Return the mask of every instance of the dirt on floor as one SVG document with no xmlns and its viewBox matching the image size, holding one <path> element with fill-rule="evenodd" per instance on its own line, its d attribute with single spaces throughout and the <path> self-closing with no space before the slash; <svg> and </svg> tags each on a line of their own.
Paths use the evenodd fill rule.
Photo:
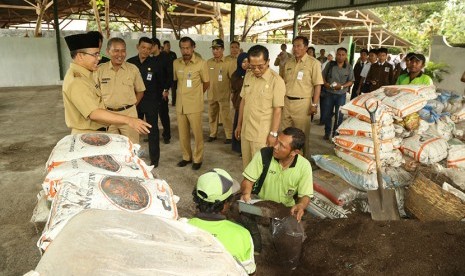
<svg viewBox="0 0 465 276">
<path fill-rule="evenodd" d="M 258 275 L 465 275 L 465 222 L 420 222 L 416 220 L 403 220 L 395 222 L 375 222 L 365 213 L 354 213 L 348 219 L 326 220 L 316 219 L 307 214 L 304 218 L 307 238 L 304 242 L 300 264 L 294 272 L 283 269 L 275 250 L 272 245 L 268 228 L 261 227 L 264 237 L 264 245 L 262 253 L 256 257 Z M 29 221 L 36 202 L 36 195 L 40 190 L 44 175 L 44 165 L 55 143 L 69 133 L 64 123 L 63 106 L 60 87 L 33 87 L 17 89 L 0 89 L 0 188 L 0 275 L 21 275 L 34 268 L 41 258 L 36 243 L 40 235 Z M 193 171 L 190 167 L 180 168 L 176 167 L 176 163 L 181 160 L 174 109 L 170 106 L 172 140 L 170 144 L 161 144 L 161 156 L 159 168 L 155 171 L 160 177 L 166 179 L 176 193 L 181 199 L 178 205 L 179 215 L 190 218 L 195 212 L 191 194 L 198 176 L 215 167 L 226 169 L 236 179 L 241 180 L 242 163 L 238 154 L 232 152 L 229 145 L 223 145 L 224 135 L 220 126 L 219 139 L 211 143 L 205 143 L 205 156 L 202 168 L 198 171 Z M 311 154 L 332 153 L 332 145 L 322 140 L 322 127 L 312 124 Z M 204 118 L 204 137 L 208 137 L 208 125 L 206 112 Z M 142 147 L 146 149 L 148 144 L 142 142 Z"/>
</svg>

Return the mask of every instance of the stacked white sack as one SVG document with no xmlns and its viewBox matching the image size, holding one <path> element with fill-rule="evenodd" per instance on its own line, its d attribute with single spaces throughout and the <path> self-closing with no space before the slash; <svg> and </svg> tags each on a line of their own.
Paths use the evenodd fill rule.
<svg viewBox="0 0 465 276">
<path fill-rule="evenodd" d="M 60 190 L 53 200 L 50 215 L 43 232 L 37 244 L 40 249 L 45 250 L 53 240 L 66 225 L 69 220 L 80 212 L 89 209 L 112 210 L 118 210 L 127 212 L 147 214 L 172 219 L 177 219 L 177 209 L 173 193 L 170 187 L 164 180 L 154 179 L 145 179 L 89 173 L 78 173 L 64 179 Z"/>
</svg>

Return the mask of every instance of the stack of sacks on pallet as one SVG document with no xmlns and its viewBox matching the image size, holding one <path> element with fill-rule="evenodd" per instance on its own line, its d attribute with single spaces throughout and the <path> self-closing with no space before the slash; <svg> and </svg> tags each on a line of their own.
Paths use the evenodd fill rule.
<svg viewBox="0 0 465 276">
<path fill-rule="evenodd" d="M 342 113 L 348 115 L 348 119 L 344 120 L 337 130 L 338 136 L 334 137 L 332 141 L 336 144 L 335 151 L 336 155 L 342 159 L 356 166 L 365 172 L 370 174 L 376 171 L 372 128 L 369 114 L 365 107 L 365 103 L 371 111 L 378 107 L 375 116 L 377 122 L 378 136 L 380 143 L 380 158 L 383 166 L 392 166 L 397 167 L 401 166 L 403 161 L 402 156 L 399 150 L 401 140 L 395 137 L 395 129 L 393 123 L 393 107 L 396 108 L 395 114 L 400 114 L 409 112 L 414 109 L 410 106 L 406 108 L 400 105 L 394 106 L 395 101 L 391 99 L 388 101 L 383 91 L 378 90 L 369 94 L 364 94 L 352 100 L 341 108 Z M 391 108 L 384 104 L 383 100 L 390 103 Z"/>
<path fill-rule="evenodd" d="M 131 143 L 126 137 L 114 134 L 98 133 L 68 135 L 58 142 L 47 161 L 46 168 L 47 175 L 42 185 L 44 196 L 51 202 L 51 209 L 43 232 L 37 244 L 41 250 L 45 250 L 72 217 L 87 209 L 116 210 L 134 213 L 140 213 L 173 219 L 177 219 L 177 210 L 176 203 L 178 199 L 173 193 L 166 181 L 154 178 L 151 172 L 153 168 L 137 157 L 137 150 L 139 146 Z"/>
</svg>

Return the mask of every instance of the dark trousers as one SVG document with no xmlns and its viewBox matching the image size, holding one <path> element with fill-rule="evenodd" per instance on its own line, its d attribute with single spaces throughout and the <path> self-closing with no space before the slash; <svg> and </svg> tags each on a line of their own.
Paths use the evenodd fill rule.
<svg viewBox="0 0 465 276">
<path fill-rule="evenodd" d="M 162 99 L 159 107 L 158 112 L 163 128 L 162 136 L 164 140 L 169 140 L 171 139 L 170 122 L 168 100 L 166 100 Z"/>
<path fill-rule="evenodd" d="M 174 82 L 171 88 L 172 98 L 172 105 L 175 106 L 176 104 L 176 94 L 177 86 L 177 82 Z"/>
<path fill-rule="evenodd" d="M 153 106 L 153 110 L 152 111 L 143 113 L 145 116 L 147 123 L 149 123 L 152 127 L 148 136 L 149 155 L 152 164 L 158 164 L 160 156 L 159 130 L 158 125 L 158 119 L 159 105 L 158 103 Z"/>
<path fill-rule="evenodd" d="M 323 119 L 325 126 L 325 135 L 330 135 L 332 130 L 333 136 L 338 126 L 342 123 L 343 115 L 339 111 L 340 107 L 345 104 L 346 100 L 346 94 L 339 95 L 339 94 L 328 93 L 323 100 L 322 106 L 324 106 L 324 111 L 323 115 Z M 332 117 L 333 113 L 337 114 L 338 120 L 336 127 L 332 129 Z"/>
<path fill-rule="evenodd" d="M 142 120 L 144 119 L 144 114 L 141 110 L 140 108 L 140 104 L 136 106 L 137 114 L 138 114 L 138 118 Z"/>
<path fill-rule="evenodd" d="M 358 96 L 357 94 L 357 90 L 360 82 L 354 82 L 354 86 L 353 84 L 350 100 L 351 100 Z"/>
<path fill-rule="evenodd" d="M 236 110 L 235 112 L 233 124 L 232 135 L 232 149 L 234 152 L 241 153 L 241 143 L 240 141 L 236 139 L 235 134 L 236 133 L 234 133 L 238 123 L 239 110 Z"/>
</svg>

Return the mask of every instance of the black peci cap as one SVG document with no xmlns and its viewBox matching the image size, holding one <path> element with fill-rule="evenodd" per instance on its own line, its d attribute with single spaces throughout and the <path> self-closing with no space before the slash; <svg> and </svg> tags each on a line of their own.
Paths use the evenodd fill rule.
<svg viewBox="0 0 465 276">
<path fill-rule="evenodd" d="M 99 48 L 99 37 L 97 34 L 93 33 L 84 33 L 82 34 L 78 34 L 67 36 L 66 35 L 65 40 L 70 51 L 75 51 L 80 49 L 91 48 Z"/>
</svg>

